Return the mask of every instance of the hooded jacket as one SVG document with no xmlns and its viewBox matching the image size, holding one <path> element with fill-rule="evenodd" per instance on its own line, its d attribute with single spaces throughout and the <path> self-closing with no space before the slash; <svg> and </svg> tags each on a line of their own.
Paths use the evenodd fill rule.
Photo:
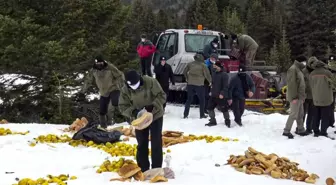
<svg viewBox="0 0 336 185">
<path fill-rule="evenodd" d="M 159 83 L 156 79 L 147 76 L 143 76 L 140 80 L 140 87 L 135 90 L 131 89 L 127 84 L 122 88 L 119 99 L 119 110 L 124 116 L 133 120 L 136 118 L 136 114 L 133 114 L 135 111 L 136 113 L 145 107 L 153 105 L 153 111 L 152 109 L 153 118 L 153 122 L 164 115 L 163 105 L 166 101 L 166 95 Z"/>
<path fill-rule="evenodd" d="M 311 60 L 311 66 L 314 70 L 310 73 L 309 78 L 310 84 L 312 91 L 313 102 L 315 106 L 328 106 L 332 104 L 333 100 L 332 82 L 329 80 L 332 78 L 332 74 L 327 68 L 326 64 L 321 61 L 319 61 L 316 57 L 312 57 L 308 60 Z"/>
<path fill-rule="evenodd" d="M 83 87 L 82 86 L 81 92 L 85 92 L 92 84 L 94 80 L 99 90 L 100 95 L 104 97 L 108 97 L 111 92 L 116 90 L 120 90 L 124 85 L 124 80 L 125 80 L 123 72 L 122 72 L 116 68 L 113 64 L 107 62 L 107 66 L 103 69 L 101 70 L 93 68 L 90 71 L 88 75 L 85 80 Z"/>
<path fill-rule="evenodd" d="M 205 78 L 210 84 L 212 80 L 209 70 L 205 64 L 204 63 L 204 59 L 202 55 L 200 54 L 196 54 L 194 57 L 195 62 L 188 63 L 183 73 L 188 85 L 203 86 L 204 84 Z"/>
<path fill-rule="evenodd" d="M 137 47 L 137 52 L 140 58 L 147 58 L 151 56 L 156 50 L 156 48 L 151 41 L 147 40 L 144 42 L 140 42 Z"/>
<path fill-rule="evenodd" d="M 287 91 L 286 95 L 287 101 L 291 102 L 292 101 L 296 99 L 303 100 L 307 99 L 306 98 L 306 94 L 305 92 L 306 88 L 305 83 L 304 76 L 302 71 L 305 66 L 301 63 L 295 60 L 293 64 L 287 71 Z"/>
<path fill-rule="evenodd" d="M 309 79 L 309 74 L 314 70 L 311 67 L 311 61 L 308 60 L 308 61 L 305 67 L 302 71 L 304 75 L 305 85 L 305 89 L 306 99 L 310 99 L 311 101 L 312 97 L 312 93 L 310 84 Z"/>
</svg>

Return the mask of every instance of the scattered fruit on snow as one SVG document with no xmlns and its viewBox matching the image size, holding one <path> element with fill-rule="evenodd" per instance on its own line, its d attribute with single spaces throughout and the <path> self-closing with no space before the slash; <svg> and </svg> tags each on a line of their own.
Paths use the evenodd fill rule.
<svg viewBox="0 0 336 185">
<path fill-rule="evenodd" d="M 29 133 L 29 131 L 23 132 L 15 132 L 9 129 L 4 128 L 0 128 L 0 136 L 13 135 L 25 135 Z"/>
<path fill-rule="evenodd" d="M 20 180 L 18 180 L 18 183 L 12 185 L 48 185 L 52 183 L 54 183 L 57 185 L 64 185 L 68 184 L 65 182 L 69 180 L 74 180 L 78 178 L 75 176 L 73 176 L 69 177 L 69 175 L 61 174 L 62 175 L 55 176 L 51 175 L 47 175 L 47 177 L 45 178 L 39 178 L 35 180 L 28 178 L 24 178 Z"/>
<path fill-rule="evenodd" d="M 335 182 L 333 178 L 330 177 L 326 179 L 326 184 L 329 185 L 335 185 Z"/>
<path fill-rule="evenodd" d="M 5 124 L 9 123 L 7 120 L 3 119 L 0 121 L 0 124 Z"/>
<path fill-rule="evenodd" d="M 258 175 L 267 174 L 274 178 L 279 179 L 279 178 L 284 179 L 291 179 L 296 181 L 300 181 L 314 184 L 319 177 L 318 175 L 314 174 L 309 175 L 306 171 L 298 168 L 299 163 L 292 162 L 287 158 L 283 157 L 279 157 L 279 156 L 275 154 L 271 154 L 267 155 L 260 152 L 250 147 L 245 151 L 245 155 L 239 155 L 237 156 L 231 155 L 229 159 L 227 164 L 229 164 L 237 170 L 237 171 L 244 172 L 247 174 L 251 174 Z"/>
</svg>

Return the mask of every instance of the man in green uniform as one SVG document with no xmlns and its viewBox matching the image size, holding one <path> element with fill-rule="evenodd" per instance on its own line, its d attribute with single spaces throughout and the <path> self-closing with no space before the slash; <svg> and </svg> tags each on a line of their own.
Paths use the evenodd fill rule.
<svg viewBox="0 0 336 185">
<path fill-rule="evenodd" d="M 98 56 L 94 61 L 93 68 L 90 70 L 88 75 L 80 92 L 81 96 L 92 84 L 94 80 L 99 90 L 100 96 L 100 113 L 99 118 L 101 127 L 106 128 L 108 123 L 113 121 L 114 114 L 117 110 L 120 91 L 124 84 L 124 74 L 119 70 L 111 63 L 104 60 L 102 56 Z M 109 117 L 107 114 L 110 103 L 112 104 L 111 111 Z"/>
<path fill-rule="evenodd" d="M 231 36 L 233 44 L 233 48 L 234 47 L 240 50 L 240 53 L 245 56 L 245 61 L 242 61 L 243 64 L 248 67 L 252 66 L 257 52 L 259 46 L 255 40 L 251 37 L 248 35 L 242 34 L 244 35 L 237 36 L 236 34 L 232 34 Z"/>
<path fill-rule="evenodd" d="M 313 101 L 315 107 L 314 114 L 313 119 L 314 117 L 313 129 L 315 137 L 322 136 L 328 137 L 327 130 L 330 125 L 330 119 L 331 107 L 333 100 L 333 92 L 332 88 L 333 86 L 330 80 L 332 79 L 332 74 L 327 67 L 327 65 L 321 61 L 319 61 L 316 57 L 312 57 L 308 60 L 310 60 L 311 66 L 314 70 L 310 73 L 309 78 L 310 83 L 312 91 Z M 321 124 L 321 129 L 320 127 Z"/>
<path fill-rule="evenodd" d="M 305 66 L 303 63 L 307 59 L 303 56 L 299 56 L 294 62 L 292 66 L 288 69 L 287 74 L 287 90 L 286 97 L 288 102 L 289 100 L 290 104 L 290 113 L 287 120 L 283 135 L 284 136 L 288 137 L 289 139 L 293 139 L 294 137 L 291 133 L 291 129 L 294 122 L 296 119 L 297 125 L 297 134 L 303 136 L 307 135 L 304 128 L 303 120 L 304 112 L 303 105 L 305 98 L 306 100 L 305 87 L 306 89 L 305 84 L 304 76 L 302 71 Z"/>
<path fill-rule="evenodd" d="M 153 115 L 153 120 L 149 127 L 142 130 L 135 130 L 135 133 L 138 144 L 136 158 L 137 162 L 143 173 L 149 169 L 148 151 L 149 134 L 151 138 L 152 164 L 152 168 L 161 168 L 163 159 L 162 142 L 162 136 L 163 116 L 164 112 L 163 105 L 166 101 L 166 95 L 159 83 L 156 79 L 146 76 L 141 76 L 135 71 L 130 71 L 125 74 L 126 84 L 122 89 L 120 94 L 119 105 L 120 112 L 126 117 L 133 121 L 141 110 L 146 109 L 147 112 L 151 112 Z"/>
<path fill-rule="evenodd" d="M 184 71 L 184 75 L 187 82 L 187 100 L 185 106 L 184 114 L 184 118 L 188 118 L 191 103 L 195 94 L 198 96 L 200 109 L 200 117 L 201 119 L 206 118 L 205 113 L 205 96 L 204 83 L 205 79 L 208 81 L 210 87 L 211 85 L 212 78 L 209 71 L 209 70 L 204 63 L 204 58 L 201 54 L 197 53 L 194 57 L 195 62 L 188 63 Z"/>
</svg>

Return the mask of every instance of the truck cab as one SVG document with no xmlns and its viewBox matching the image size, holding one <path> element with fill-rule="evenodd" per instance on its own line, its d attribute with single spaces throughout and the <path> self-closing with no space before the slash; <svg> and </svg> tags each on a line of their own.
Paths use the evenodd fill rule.
<svg viewBox="0 0 336 185">
<path fill-rule="evenodd" d="M 193 57 L 197 52 L 202 51 L 205 46 L 209 44 L 217 36 L 219 40 L 219 59 L 228 70 L 233 71 L 238 71 L 239 61 L 231 60 L 228 55 L 230 51 L 230 45 L 229 40 L 225 39 L 225 35 L 220 32 L 208 30 L 192 29 L 168 29 L 161 33 L 158 38 L 156 44 L 157 52 L 153 55 L 152 62 L 154 67 L 159 64 L 160 56 L 166 56 L 166 62 L 171 65 L 177 83 L 184 83 L 185 81 L 183 74 L 183 72 L 186 67 L 188 63 L 194 61 Z"/>
</svg>

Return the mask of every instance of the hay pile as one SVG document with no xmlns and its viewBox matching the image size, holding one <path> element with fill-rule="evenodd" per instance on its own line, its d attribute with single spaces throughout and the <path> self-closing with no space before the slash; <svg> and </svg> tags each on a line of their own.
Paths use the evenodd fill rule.
<svg viewBox="0 0 336 185">
<path fill-rule="evenodd" d="M 279 178 L 284 179 L 289 179 L 297 181 L 300 181 L 308 183 L 315 183 L 319 176 L 315 174 L 308 174 L 307 171 L 298 168 L 299 164 L 295 162 L 291 162 L 288 158 L 283 157 L 279 157 L 279 156 L 275 154 L 271 154 L 267 155 L 255 150 L 251 146 L 245 151 L 245 155 L 239 155 L 237 156 L 231 155 L 229 160 L 226 162 L 233 167 L 238 171 L 248 174 L 260 175 L 267 174 L 274 178 L 279 179 Z"/>
</svg>

